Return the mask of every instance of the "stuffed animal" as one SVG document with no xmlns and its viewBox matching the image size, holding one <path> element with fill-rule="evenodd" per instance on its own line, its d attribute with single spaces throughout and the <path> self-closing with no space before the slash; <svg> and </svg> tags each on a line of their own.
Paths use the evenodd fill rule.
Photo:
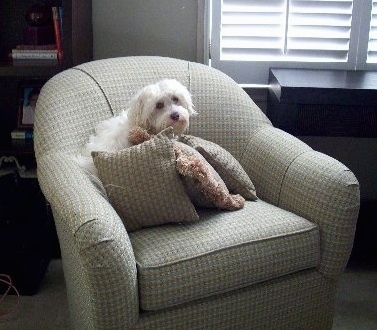
<svg viewBox="0 0 377 330">
<path fill-rule="evenodd" d="M 245 200 L 241 195 L 234 195 L 230 194 L 228 189 L 223 181 L 217 179 L 213 173 L 214 171 L 210 164 L 200 157 L 195 155 L 195 153 L 194 149 L 186 145 L 183 149 L 181 143 L 173 140 L 175 156 L 176 156 L 176 169 L 181 176 L 191 178 L 194 182 L 196 187 L 204 196 L 210 202 L 219 209 L 228 210 L 236 210 L 240 209 L 244 206 Z M 142 128 L 137 126 L 131 129 L 129 133 L 129 141 L 135 145 L 149 140 L 154 137 Z M 194 151 L 189 153 L 185 152 L 189 148 L 194 150 Z"/>
</svg>

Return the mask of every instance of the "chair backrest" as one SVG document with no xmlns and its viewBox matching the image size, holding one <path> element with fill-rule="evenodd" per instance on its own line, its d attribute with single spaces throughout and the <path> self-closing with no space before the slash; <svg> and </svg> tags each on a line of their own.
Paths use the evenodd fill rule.
<svg viewBox="0 0 377 330">
<path fill-rule="evenodd" d="M 86 142 L 98 122 L 115 115 L 128 108 L 131 98 L 144 86 L 155 82 L 163 78 L 175 78 L 187 87 L 192 95 L 195 108 L 199 114 L 191 119 L 188 133 L 215 142 L 227 149 L 237 158 L 241 157 L 242 153 L 251 137 L 262 127 L 271 123 L 245 92 L 230 78 L 224 74 L 205 65 L 176 59 L 159 57 L 142 57 L 137 56 L 106 59 L 86 63 L 62 72 L 53 77 L 44 85 L 38 100 L 35 122 L 35 150 L 37 157 L 47 153 L 63 152 L 68 153 L 77 153 Z"/>
</svg>

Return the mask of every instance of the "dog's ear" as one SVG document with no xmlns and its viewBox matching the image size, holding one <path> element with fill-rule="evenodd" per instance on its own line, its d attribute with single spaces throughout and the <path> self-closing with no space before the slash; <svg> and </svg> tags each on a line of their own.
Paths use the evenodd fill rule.
<svg viewBox="0 0 377 330">
<path fill-rule="evenodd" d="M 189 93 L 189 100 L 185 102 L 189 103 L 188 104 L 187 109 L 190 115 L 191 116 L 196 115 L 198 114 L 196 110 L 194 109 L 194 105 L 191 98 L 191 96 Z"/>
<path fill-rule="evenodd" d="M 145 119 L 143 115 L 143 111 L 145 104 L 145 99 L 143 95 L 143 90 L 140 91 L 140 92 L 135 95 L 131 101 L 130 107 L 128 110 L 127 115 L 129 120 L 133 125 L 134 126 L 140 126 L 145 127 L 145 122 L 144 124 Z"/>
<path fill-rule="evenodd" d="M 184 106 L 188 111 L 190 116 L 198 114 L 194 108 L 194 104 L 193 104 L 191 95 L 187 89 L 185 87 L 182 91 L 181 89 L 181 93 L 183 97 L 184 103 L 185 103 Z"/>
<path fill-rule="evenodd" d="M 180 93 L 180 98 L 183 100 L 184 106 L 188 111 L 190 116 L 198 114 L 194 108 L 194 104 L 193 104 L 191 95 L 187 88 L 176 80 L 172 80 L 174 81 L 176 86 L 178 86 L 178 90 L 177 91 L 179 95 Z"/>
</svg>

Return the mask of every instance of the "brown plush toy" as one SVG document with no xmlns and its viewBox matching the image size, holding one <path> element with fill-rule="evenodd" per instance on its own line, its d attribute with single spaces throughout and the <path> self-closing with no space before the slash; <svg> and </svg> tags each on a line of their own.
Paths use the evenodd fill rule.
<svg viewBox="0 0 377 330">
<path fill-rule="evenodd" d="M 236 210 L 240 209 L 244 206 L 245 200 L 241 195 L 234 195 L 230 194 L 226 186 L 222 180 L 217 180 L 213 174 L 213 168 L 211 169 L 209 164 L 203 159 L 191 154 L 186 154 L 180 146 L 179 142 L 174 142 L 174 150 L 176 157 L 176 168 L 181 176 L 192 178 L 197 188 L 213 205 L 220 209 L 227 210 Z M 141 127 L 135 127 L 130 130 L 129 137 L 130 142 L 135 145 L 149 140 L 154 137 Z M 186 146 L 188 148 L 192 147 Z"/>
</svg>

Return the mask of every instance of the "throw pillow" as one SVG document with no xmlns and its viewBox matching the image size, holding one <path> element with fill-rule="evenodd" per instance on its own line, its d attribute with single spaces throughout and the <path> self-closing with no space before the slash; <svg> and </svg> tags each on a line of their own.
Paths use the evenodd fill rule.
<svg viewBox="0 0 377 330">
<path fill-rule="evenodd" d="M 92 156 L 100 178 L 105 188 L 110 202 L 122 219 L 127 230 L 131 231 L 150 226 L 173 222 L 191 222 L 199 219 L 198 215 L 186 192 L 176 168 L 173 142 L 163 133 L 159 133 L 155 138 L 138 145 L 114 153 L 108 152 L 92 152 Z"/>
<path fill-rule="evenodd" d="M 201 138 L 189 135 L 181 135 L 180 141 L 190 146 L 199 152 L 212 166 L 225 183 L 231 194 L 239 194 L 249 200 L 257 200 L 256 190 L 254 185 L 249 177 L 239 162 L 226 150 L 217 144 Z"/>
<path fill-rule="evenodd" d="M 225 210 L 238 210 L 244 206 L 245 199 L 240 194 L 234 195 L 230 194 L 225 184 L 218 174 L 199 152 L 190 146 L 173 139 L 174 149 L 176 157 L 176 169 L 181 175 L 182 181 L 191 200 L 195 206 L 204 207 L 216 207 Z M 149 134 L 146 130 L 138 126 L 134 126 L 129 133 L 129 141 L 134 144 L 139 144 L 154 138 L 154 135 Z M 172 139 L 173 137 L 173 128 L 169 127 L 162 132 Z"/>
</svg>

